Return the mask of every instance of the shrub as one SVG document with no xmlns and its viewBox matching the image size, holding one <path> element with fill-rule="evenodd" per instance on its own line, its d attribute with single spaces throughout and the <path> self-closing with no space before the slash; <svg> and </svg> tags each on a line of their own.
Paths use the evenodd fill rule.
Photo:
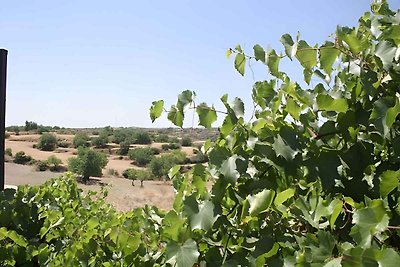
<svg viewBox="0 0 400 267">
<path fill-rule="evenodd" d="M 7 155 L 12 157 L 13 153 L 12 155 L 12 149 L 10 148 L 6 148 L 4 152 L 6 156 Z"/>
<path fill-rule="evenodd" d="M 78 150 L 77 157 L 73 157 L 68 160 L 68 170 L 74 173 L 82 175 L 84 183 L 85 183 L 89 180 L 90 176 L 94 176 L 101 177 L 102 175 L 102 169 L 107 165 L 108 159 L 104 153 L 97 152 L 89 148 L 79 147 Z"/>
<path fill-rule="evenodd" d="M 90 139 L 88 135 L 84 132 L 77 132 L 74 137 L 72 142 L 74 147 L 77 148 L 81 146 L 85 147 L 89 146 L 89 141 Z"/>
<path fill-rule="evenodd" d="M 62 163 L 61 159 L 57 158 L 56 156 L 52 155 L 53 156 L 49 156 L 47 160 L 47 163 L 49 167 L 50 171 L 58 171 L 60 167 L 60 166 Z"/>
<path fill-rule="evenodd" d="M 130 147 L 130 142 L 126 141 L 124 141 L 118 144 L 120 144 L 120 149 L 119 147 L 118 154 L 121 155 L 127 155 L 129 151 Z"/>
<path fill-rule="evenodd" d="M 103 132 L 102 131 L 98 137 L 96 137 L 92 138 L 92 145 L 93 145 L 97 148 L 106 148 L 107 146 L 108 141 L 109 141 L 107 133 Z"/>
<path fill-rule="evenodd" d="M 154 157 L 154 152 L 151 148 L 147 147 L 145 148 L 136 148 L 132 150 L 129 151 L 129 157 L 130 159 L 135 161 L 135 163 L 139 166 L 144 166 L 148 164 Z"/>
<path fill-rule="evenodd" d="M 69 142 L 65 140 L 60 140 L 57 142 L 57 146 L 62 148 L 66 148 L 70 147 L 70 142 Z"/>
<path fill-rule="evenodd" d="M 108 169 L 107 170 L 107 175 L 109 176 L 113 176 L 118 177 L 119 175 L 118 171 L 112 168 Z"/>
<path fill-rule="evenodd" d="M 155 136 L 154 139 L 155 142 L 165 143 L 169 142 L 170 139 L 168 135 L 166 134 L 159 134 Z"/>
<path fill-rule="evenodd" d="M 181 145 L 185 147 L 190 147 L 192 145 L 192 141 L 190 137 L 183 137 L 181 140 Z"/>
<path fill-rule="evenodd" d="M 4 134 L 5 139 L 8 139 L 10 137 L 10 133 L 6 132 L 5 131 L 5 136 Z"/>
<path fill-rule="evenodd" d="M 14 163 L 21 164 L 26 164 L 31 161 L 32 161 L 32 157 L 28 155 L 26 155 L 24 151 L 20 151 L 16 153 L 14 157 Z"/>
<path fill-rule="evenodd" d="M 50 133 L 43 133 L 39 139 L 37 146 L 40 150 L 47 151 L 51 151 L 55 150 L 57 143 L 57 139 L 55 135 Z"/>
<path fill-rule="evenodd" d="M 152 142 L 150 135 L 146 132 L 138 132 L 136 135 L 136 139 L 135 144 L 151 144 Z"/>
<path fill-rule="evenodd" d="M 174 165 L 178 164 L 177 159 L 174 155 L 170 154 L 166 154 L 168 155 L 162 155 L 158 157 L 153 158 L 149 164 L 149 168 L 154 176 L 160 178 L 167 175 L 170 168 L 171 169 Z"/>
<path fill-rule="evenodd" d="M 47 161 L 42 161 L 40 160 L 36 162 L 36 170 L 39 171 L 45 171 L 49 168 L 48 163 Z"/>
</svg>

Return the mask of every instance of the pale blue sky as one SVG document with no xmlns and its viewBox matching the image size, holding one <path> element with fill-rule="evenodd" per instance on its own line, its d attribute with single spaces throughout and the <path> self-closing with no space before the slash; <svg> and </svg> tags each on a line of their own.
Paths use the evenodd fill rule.
<svg viewBox="0 0 400 267">
<path fill-rule="evenodd" d="M 269 1 L 254 0 L 248 1 L 105 1 L 49 1 L 17 1 L 5 0 L 0 5 L 0 46 L 9 50 L 7 101 L 7 125 L 23 125 L 26 119 L 42 124 L 75 127 L 126 126 L 157 127 L 171 126 L 165 118 L 151 125 L 148 110 L 153 100 L 164 99 L 169 104 L 175 103 L 177 94 L 183 90 L 190 89 L 197 92 L 198 100 L 216 104 L 224 93 L 242 98 L 249 104 L 253 78 L 249 71 L 244 79 L 233 68 L 233 62 L 225 57 L 225 51 L 239 43 L 251 53 L 253 45 L 258 43 L 265 47 L 269 45 L 283 52 L 279 39 L 283 33 L 295 34 L 300 31 L 302 38 L 313 44 L 325 41 L 338 25 L 355 26 L 360 15 L 369 10 L 370 0 L 339 0 L 333 1 L 311 0 L 297 1 L 291 0 Z M 255 74 L 256 81 L 268 78 L 263 69 L 257 68 Z M 284 65 L 290 73 L 296 73 L 296 65 Z M 400 4 L 397 0 L 391 2 L 392 9 L 398 9 Z M 191 117 L 185 125 L 191 125 Z"/>
</svg>

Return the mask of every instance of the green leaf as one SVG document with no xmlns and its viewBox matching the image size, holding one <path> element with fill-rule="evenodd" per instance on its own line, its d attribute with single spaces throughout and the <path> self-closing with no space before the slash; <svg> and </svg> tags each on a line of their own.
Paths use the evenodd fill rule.
<svg viewBox="0 0 400 267">
<path fill-rule="evenodd" d="M 384 198 L 392 191 L 399 186 L 400 172 L 400 170 L 396 171 L 388 170 L 381 174 L 380 179 L 381 180 L 379 188 L 381 197 Z"/>
<path fill-rule="evenodd" d="M 321 68 L 325 71 L 326 74 L 331 75 L 332 71 L 332 67 L 334 63 L 338 56 L 339 56 L 340 52 L 338 49 L 332 47 L 335 45 L 331 42 L 325 42 L 325 44 L 320 47 L 319 52 L 319 60 Z"/>
<path fill-rule="evenodd" d="M 400 253 L 391 248 L 386 248 L 382 250 L 381 254 L 380 259 L 378 259 L 379 266 L 386 267 L 396 267 L 399 265 L 400 259 Z"/>
<path fill-rule="evenodd" d="M 231 105 L 230 105 L 236 116 L 236 117 L 240 117 L 244 116 L 244 104 L 242 100 L 240 98 L 236 97 L 235 98 Z"/>
<path fill-rule="evenodd" d="M 196 111 L 199 117 L 199 125 L 201 125 L 208 129 L 210 129 L 212 125 L 212 123 L 216 121 L 217 119 L 217 115 L 215 110 L 214 107 L 208 107 L 206 103 L 201 103 L 196 107 Z"/>
<path fill-rule="evenodd" d="M 375 55 L 380 58 L 383 64 L 384 70 L 388 70 L 393 66 L 393 62 L 396 52 L 398 48 L 394 45 L 391 43 L 387 41 L 382 41 L 376 46 Z"/>
<path fill-rule="evenodd" d="M 243 51 L 240 45 L 239 44 L 235 46 L 235 50 L 241 53 L 243 53 Z"/>
<path fill-rule="evenodd" d="M 335 99 L 328 95 L 319 94 L 316 99 L 317 101 L 318 109 L 328 111 L 334 111 L 340 113 L 340 112 L 344 113 L 347 112 L 348 108 L 348 104 L 346 99 Z"/>
<path fill-rule="evenodd" d="M 286 109 L 288 112 L 294 119 L 299 120 L 300 118 L 300 114 L 302 110 L 302 108 L 298 105 L 296 101 L 295 102 L 292 98 L 288 98 L 287 101 L 286 105 Z"/>
<path fill-rule="evenodd" d="M 296 55 L 298 43 L 297 42 L 295 43 L 292 38 L 289 34 L 284 34 L 280 39 L 281 42 L 285 48 L 285 52 L 287 56 L 291 59 Z"/>
<path fill-rule="evenodd" d="M 341 260 L 342 262 L 342 258 L 335 258 L 331 260 L 322 267 L 342 267 Z"/>
<path fill-rule="evenodd" d="M 299 151 L 296 149 L 294 149 L 288 144 L 286 142 L 282 137 L 281 135 L 277 135 L 277 137 L 274 137 L 274 140 L 273 147 L 277 156 L 281 156 L 287 160 L 290 161 L 294 159 L 296 155 Z"/>
<path fill-rule="evenodd" d="M 178 95 L 178 99 L 177 104 L 176 106 L 181 113 L 183 113 L 186 106 L 190 104 L 193 100 L 193 92 L 189 90 L 186 90 L 182 92 L 182 93 Z"/>
<path fill-rule="evenodd" d="M 245 66 L 246 60 L 244 54 L 240 53 L 238 53 L 235 57 L 234 65 L 236 70 L 243 76 L 244 76 L 245 70 Z"/>
<path fill-rule="evenodd" d="M 356 224 L 352 228 L 350 234 L 357 243 L 363 248 L 367 248 L 371 246 L 372 236 L 380 233 L 386 230 L 389 222 L 389 218 L 386 211 L 383 201 L 380 199 L 375 199 L 370 202 L 367 207 L 358 210 L 354 212 L 352 224 Z"/>
<path fill-rule="evenodd" d="M 296 57 L 304 68 L 309 70 L 313 68 L 313 67 L 317 65 L 317 49 L 310 47 L 305 41 L 301 40 L 302 41 L 299 41 Z"/>
<path fill-rule="evenodd" d="M 277 206 L 281 205 L 282 204 L 289 199 L 294 196 L 295 190 L 291 188 L 289 188 L 277 194 L 277 195 L 274 201 L 274 205 Z"/>
<path fill-rule="evenodd" d="M 253 101 L 259 105 L 260 105 L 260 107 L 264 109 L 276 95 L 277 94 L 275 90 L 276 82 L 272 79 L 269 83 L 268 81 L 256 82 L 253 86 L 252 95 Z"/>
<path fill-rule="evenodd" d="M 372 112 L 370 118 L 370 119 L 375 126 L 378 131 L 384 136 L 388 136 L 389 131 L 389 127 L 391 127 L 395 120 L 400 110 L 400 105 L 398 104 L 398 100 L 396 100 L 396 104 L 394 107 L 390 107 L 391 105 L 391 101 L 392 99 L 388 97 L 384 98 L 381 98 L 376 101 L 375 101 Z"/>
<path fill-rule="evenodd" d="M 232 53 L 232 49 L 228 49 L 226 53 L 227 60 L 228 59 L 229 59 Z"/>
<path fill-rule="evenodd" d="M 184 229 L 185 220 L 180 217 L 175 211 L 172 210 L 167 213 L 163 219 L 162 226 L 163 224 L 163 233 L 166 237 L 178 242 L 180 237 L 181 233 L 185 228 Z"/>
<path fill-rule="evenodd" d="M 343 208 L 343 204 L 341 200 L 337 199 L 336 199 L 332 201 L 329 207 L 330 209 L 331 211 L 332 209 L 330 220 L 329 222 L 332 229 L 336 228 L 335 227 L 335 223 L 337 219 Z"/>
<path fill-rule="evenodd" d="M 167 117 L 174 125 L 181 127 L 183 126 L 184 113 L 181 111 L 179 111 L 177 107 L 173 105 L 172 105 Z"/>
<path fill-rule="evenodd" d="M 18 234 L 16 231 L 12 230 L 7 233 L 8 238 L 10 238 L 13 242 L 19 246 L 24 247 L 26 247 L 28 245 L 27 241 L 26 241 L 24 236 Z"/>
<path fill-rule="evenodd" d="M 257 216 L 261 213 L 268 211 L 268 210 L 272 203 L 275 195 L 275 191 L 266 189 L 264 189 L 264 190 L 254 195 L 251 195 L 246 198 L 248 201 L 250 206 L 249 211 L 250 215 L 253 216 Z"/>
<path fill-rule="evenodd" d="M 192 266 L 196 263 L 197 263 L 200 253 L 198 252 L 197 245 L 195 241 L 191 239 L 189 239 L 182 245 L 181 246 L 174 242 L 169 243 L 166 248 L 166 255 L 167 263 L 171 264 L 172 266 L 181 267 L 185 267 Z"/>
<path fill-rule="evenodd" d="M 260 45 L 256 44 L 255 46 L 254 44 L 253 51 L 254 49 L 254 54 L 256 61 L 260 60 L 261 61 L 264 63 L 265 63 L 265 52 L 264 50 Z"/>
<path fill-rule="evenodd" d="M 267 53 L 267 65 L 271 74 L 276 77 L 280 79 L 281 75 L 279 71 L 279 65 L 281 57 L 277 55 L 274 49 L 269 49 Z"/>
<path fill-rule="evenodd" d="M 238 170 L 237 169 L 237 160 L 242 160 L 244 159 L 236 155 L 234 155 L 230 157 L 223 162 L 220 169 L 221 174 L 223 174 L 225 179 L 229 182 L 231 183 L 235 183 L 236 181 L 240 176 L 240 174 Z"/>
<path fill-rule="evenodd" d="M 159 118 L 160 117 L 164 108 L 164 101 L 162 100 L 158 100 L 160 101 L 154 101 L 152 102 L 152 106 L 150 108 L 150 116 L 153 123 L 157 118 Z"/>
<path fill-rule="evenodd" d="M 338 27 L 337 32 L 336 30 L 336 35 L 345 42 L 347 43 L 352 53 L 357 54 L 362 51 L 367 49 L 369 45 L 368 40 L 367 38 L 357 36 L 357 32 L 356 29 L 351 29 L 347 27 Z"/>
<path fill-rule="evenodd" d="M 183 209 L 186 215 L 188 216 L 190 224 L 192 230 L 201 229 L 207 231 L 211 229 L 214 223 L 217 219 L 217 217 L 214 213 L 214 204 L 210 201 L 203 201 L 198 203 L 194 195 L 187 197 L 184 201 L 184 207 Z"/>
</svg>

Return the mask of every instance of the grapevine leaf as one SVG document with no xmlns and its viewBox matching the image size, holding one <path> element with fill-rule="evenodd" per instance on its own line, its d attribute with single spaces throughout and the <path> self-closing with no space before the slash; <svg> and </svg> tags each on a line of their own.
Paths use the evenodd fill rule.
<svg viewBox="0 0 400 267">
<path fill-rule="evenodd" d="M 326 263 L 323 267 L 342 267 L 341 260 L 342 262 L 342 258 L 335 258 Z"/>
<path fill-rule="evenodd" d="M 397 49 L 397 47 L 389 42 L 387 41 L 382 41 L 376 46 L 376 50 L 375 53 L 377 57 L 379 57 L 383 64 L 383 66 L 385 70 L 389 70 L 393 65 L 393 60 L 395 56 Z"/>
<path fill-rule="evenodd" d="M 253 85 L 252 96 L 254 102 L 258 104 L 261 108 L 265 108 L 267 105 L 273 98 L 277 94 L 274 88 L 276 84 L 274 80 L 273 80 L 269 82 L 267 81 L 257 82 Z"/>
<path fill-rule="evenodd" d="M 366 208 L 359 209 L 354 212 L 353 219 L 353 224 L 355 224 L 352 228 L 350 234 L 353 238 L 362 248 L 366 248 L 370 247 L 372 238 L 373 235 L 378 234 L 387 229 L 389 221 L 389 217 L 386 213 L 383 201 L 380 199 L 372 200 Z"/>
<path fill-rule="evenodd" d="M 297 42 L 295 43 L 292 38 L 289 34 L 284 34 L 280 39 L 281 42 L 285 48 L 285 52 L 287 56 L 291 59 L 296 55 L 298 43 Z"/>
<path fill-rule="evenodd" d="M 182 245 L 181 246 L 175 242 L 172 242 L 167 245 L 166 250 L 166 255 L 167 263 L 177 267 L 182 267 L 193 266 L 198 260 L 198 258 L 200 254 L 198 251 L 197 245 L 195 241 L 191 239 L 189 239 Z"/>
<path fill-rule="evenodd" d="M 400 170 L 396 171 L 388 170 L 384 172 L 383 172 L 380 177 L 381 182 L 380 185 L 380 194 L 382 198 L 384 198 L 394 189 L 398 187 L 399 183 L 400 174 Z"/>
<path fill-rule="evenodd" d="M 368 48 L 369 44 L 368 43 L 368 39 L 364 38 L 360 38 L 358 37 L 355 29 L 351 29 L 347 27 L 338 27 L 337 32 L 336 30 L 336 35 L 340 38 L 345 42 L 347 43 L 352 53 L 357 54 L 362 51 Z"/>
<path fill-rule="evenodd" d="M 242 100 L 240 98 L 236 97 L 235 98 L 232 104 L 230 105 L 236 116 L 236 117 L 240 117 L 244 115 L 244 104 Z"/>
<path fill-rule="evenodd" d="M 183 113 L 186 106 L 190 104 L 193 100 L 193 92 L 189 90 L 185 90 L 180 94 L 178 96 L 178 101 L 176 106 L 181 113 Z"/>
<path fill-rule="evenodd" d="M 332 71 L 332 66 L 337 58 L 339 56 L 340 52 L 339 50 L 333 47 L 335 45 L 331 42 L 325 42 L 325 44 L 320 47 L 319 59 L 321 67 L 325 72 L 326 74 L 331 75 Z"/>
<path fill-rule="evenodd" d="M 274 201 L 274 205 L 277 206 L 281 205 L 282 204 L 289 199 L 294 196 L 295 190 L 291 188 L 289 188 L 277 194 L 277 195 Z"/>
<path fill-rule="evenodd" d="M 286 109 L 289 113 L 294 119 L 299 120 L 300 118 L 300 113 L 302 110 L 302 108 L 291 98 L 290 98 L 287 100 Z"/>
<path fill-rule="evenodd" d="M 211 229 L 213 225 L 217 218 L 214 214 L 214 204 L 210 201 L 205 201 L 198 203 L 194 195 L 187 197 L 184 201 L 184 207 L 183 209 L 186 215 L 188 216 L 190 224 L 192 230 L 201 229 L 207 231 Z"/>
<path fill-rule="evenodd" d="M 178 242 L 179 241 L 179 237 L 184 226 L 185 220 L 179 217 L 175 211 L 172 210 L 167 213 L 163 219 L 163 233 L 166 237 Z"/>
<path fill-rule="evenodd" d="M 250 215 L 253 216 L 258 216 L 258 214 L 268 211 L 268 210 L 272 203 L 275 195 L 275 191 L 266 189 L 264 189 L 264 190 L 254 195 L 251 195 L 246 198 L 248 201 L 250 206 L 249 211 Z"/>
<path fill-rule="evenodd" d="M 244 76 L 245 70 L 245 66 L 246 60 L 244 54 L 240 53 L 238 53 L 235 57 L 234 65 L 236 70 L 243 76 Z"/>
<path fill-rule="evenodd" d="M 253 51 L 254 49 L 254 54 L 256 61 L 260 60 L 261 61 L 264 63 L 265 63 L 265 52 L 264 50 L 260 45 L 256 44 L 255 46 L 254 44 Z"/>
<path fill-rule="evenodd" d="M 239 44 L 235 46 L 235 50 L 241 53 L 243 52 L 243 51 L 240 45 Z"/>
<path fill-rule="evenodd" d="M 393 249 L 391 248 L 385 248 L 387 249 L 383 249 L 381 255 L 380 259 L 378 259 L 379 266 L 390 267 L 397 267 L 400 261 L 400 254 Z"/>
<path fill-rule="evenodd" d="M 381 98 L 374 102 L 374 104 L 373 109 L 371 114 L 370 119 L 375 126 L 378 131 L 385 136 L 387 136 L 389 132 L 389 127 L 391 127 L 395 120 L 397 115 L 400 111 L 400 107 L 398 103 L 396 103 L 395 107 L 391 108 L 390 107 L 390 99 L 386 98 Z"/>
<path fill-rule="evenodd" d="M 215 122 L 217 119 L 217 115 L 215 110 L 214 107 L 208 107 L 206 103 L 202 103 L 197 106 L 196 111 L 198 113 L 199 119 L 199 125 L 201 125 L 208 129 L 210 129 L 213 122 Z"/>
<path fill-rule="evenodd" d="M 158 100 L 160 101 L 154 101 L 152 102 L 152 106 L 150 108 L 150 116 L 153 123 L 157 118 L 159 118 L 161 116 L 164 106 L 164 101 L 162 100 Z"/>
<path fill-rule="evenodd" d="M 277 55 L 275 50 L 273 49 L 269 49 L 267 53 L 267 57 L 268 57 L 267 61 L 267 65 L 271 74 L 276 77 L 279 78 L 280 78 L 279 68 L 280 58 L 281 60 L 280 56 Z"/>
<path fill-rule="evenodd" d="M 167 116 L 168 120 L 169 120 L 175 125 L 181 127 L 183 126 L 184 113 L 180 111 L 179 110 L 176 106 L 172 105 L 170 111 L 169 111 Z"/>
<path fill-rule="evenodd" d="M 321 94 L 317 96 L 317 103 L 318 107 L 320 110 L 340 112 L 345 113 L 348 109 L 348 104 L 346 99 L 335 99 L 328 95 L 325 95 Z"/>
<path fill-rule="evenodd" d="M 313 67 L 317 65 L 317 50 L 309 46 L 305 41 L 301 40 L 298 45 L 298 49 L 296 55 L 296 57 L 304 68 L 309 70 L 313 68 Z"/>
<path fill-rule="evenodd" d="M 277 137 L 274 137 L 274 140 L 273 147 L 277 156 L 281 156 L 287 160 L 289 161 L 293 160 L 296 155 L 299 151 L 297 149 L 293 149 L 282 137 L 281 135 L 277 135 Z"/>
<path fill-rule="evenodd" d="M 220 171 L 224 176 L 224 177 L 227 181 L 231 183 L 235 183 L 236 181 L 240 176 L 240 174 L 238 170 L 237 169 L 237 160 L 243 160 L 242 158 L 236 155 L 233 155 L 227 159 L 222 163 Z"/>
<path fill-rule="evenodd" d="M 232 53 L 232 49 L 228 49 L 226 53 L 227 60 L 228 59 L 229 59 Z"/>
</svg>

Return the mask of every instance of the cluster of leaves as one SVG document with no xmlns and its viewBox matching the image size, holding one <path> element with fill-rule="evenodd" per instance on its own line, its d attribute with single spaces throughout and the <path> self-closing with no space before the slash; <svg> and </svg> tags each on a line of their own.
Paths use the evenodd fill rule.
<svg viewBox="0 0 400 267">
<path fill-rule="evenodd" d="M 145 166 L 153 159 L 155 154 L 159 153 L 158 149 L 153 148 L 149 147 L 139 147 L 141 148 L 137 148 L 130 150 L 129 150 L 128 154 L 130 159 L 135 161 L 135 164 L 139 166 Z"/>
<path fill-rule="evenodd" d="M 13 162 L 19 164 L 25 164 L 29 163 L 33 160 L 31 156 L 27 155 L 26 155 L 24 151 L 20 151 L 16 153 L 15 154 Z"/>
<path fill-rule="evenodd" d="M 155 266 L 164 259 L 159 252 L 158 235 L 163 214 L 156 209 L 147 207 L 124 213 L 118 213 L 103 201 L 106 194 L 97 195 L 91 192 L 84 196 L 71 175 L 51 180 L 39 187 L 20 186 L 17 191 L 8 188 L 0 193 L 0 261 L 2 266 L 146 266 Z"/>
<path fill-rule="evenodd" d="M 317 266 L 396 266 L 400 260 L 400 170 L 400 11 L 394 12 L 390 10 L 386 1 L 374 1 L 371 7 L 372 13 L 365 13 L 354 28 L 338 27 L 334 39 L 312 47 L 298 36 L 294 39 L 287 33 L 281 37 L 285 54 L 278 53 L 273 49 L 264 50 L 260 45 L 254 45 L 254 54 L 248 56 L 240 46 L 228 50 L 228 56 L 235 55 L 234 66 L 244 76 L 246 63 L 252 59 L 265 65 L 272 79 L 255 83 L 253 87 L 254 117 L 249 123 L 244 120 L 244 104 L 238 97 L 229 103 L 227 94 L 220 98 L 226 109 L 219 137 L 215 142 L 207 142 L 204 147 L 209 157 L 208 169 L 197 164 L 190 173 L 183 176 L 175 168 L 170 171 L 177 193 L 174 208 L 163 221 L 171 220 L 172 239 L 166 248 L 167 258 L 171 251 L 177 252 L 170 260 L 178 266 L 190 266 L 194 264 L 206 264 L 210 266 L 309 266 L 313 264 Z M 218 111 L 204 103 L 196 106 L 193 92 L 185 91 L 180 94 L 176 105 L 172 105 L 168 112 L 168 119 L 181 128 L 187 107 L 194 107 L 199 117 L 199 125 L 209 128 L 216 121 Z M 305 83 L 300 84 L 292 80 L 278 66 L 284 58 L 298 61 L 303 69 Z M 164 101 L 153 101 L 150 114 L 153 121 L 160 116 L 164 108 Z M 214 181 L 211 191 L 206 190 L 206 182 L 210 179 Z M 188 255 L 185 259 L 179 258 L 178 253 Z M 312 86 L 311 80 L 321 81 Z"/>
</svg>

